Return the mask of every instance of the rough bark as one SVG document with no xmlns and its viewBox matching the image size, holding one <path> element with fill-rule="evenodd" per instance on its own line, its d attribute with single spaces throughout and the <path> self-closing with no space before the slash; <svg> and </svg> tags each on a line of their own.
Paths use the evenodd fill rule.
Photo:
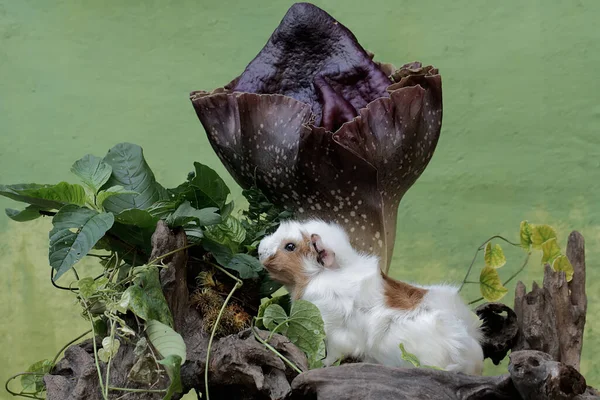
<svg viewBox="0 0 600 400">
<path fill-rule="evenodd" d="M 553 360 L 560 361 L 579 370 L 587 306 L 587 300 L 585 290 L 585 253 L 583 236 L 579 233 L 574 231 L 569 236 L 567 248 L 567 256 L 574 268 L 574 274 L 571 282 L 566 282 L 565 272 L 556 272 L 547 264 L 544 269 L 544 278 L 542 288 L 534 281 L 531 292 L 526 293 L 525 285 L 521 282 L 517 283 L 515 298 L 515 311 L 519 324 L 519 337 L 512 351 L 527 349 L 538 350 L 549 354 Z"/>
</svg>

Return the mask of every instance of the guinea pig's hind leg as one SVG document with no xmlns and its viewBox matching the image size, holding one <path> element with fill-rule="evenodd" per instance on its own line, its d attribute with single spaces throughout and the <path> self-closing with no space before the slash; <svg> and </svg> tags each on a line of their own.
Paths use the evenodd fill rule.
<svg viewBox="0 0 600 400">
<path fill-rule="evenodd" d="M 311 244 L 317 253 L 317 261 L 322 265 L 327 268 L 336 268 L 337 266 L 335 255 L 334 251 L 325 247 L 321 238 L 319 234 L 311 234 Z"/>
</svg>

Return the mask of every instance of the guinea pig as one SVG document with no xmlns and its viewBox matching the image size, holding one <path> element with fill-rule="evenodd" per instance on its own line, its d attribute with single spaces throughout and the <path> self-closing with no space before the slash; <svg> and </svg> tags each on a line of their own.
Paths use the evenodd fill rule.
<svg viewBox="0 0 600 400">
<path fill-rule="evenodd" d="M 340 226 L 319 220 L 310 220 L 305 222 L 289 221 L 283 222 L 274 233 L 264 238 L 259 245 L 259 258 L 271 277 L 285 286 L 294 300 L 303 299 L 311 302 L 319 308 L 325 325 L 327 355 L 323 365 L 329 366 L 342 357 L 350 357 L 364 361 L 397 367 L 413 366 L 403 359 L 399 345 L 403 344 L 406 351 L 416 355 L 421 364 L 474 375 L 481 375 L 483 366 L 483 351 L 479 342 L 481 334 L 479 321 L 460 298 L 456 287 L 445 285 L 423 286 L 412 285 L 388 277 L 380 270 L 378 257 L 358 252 L 351 246 L 348 236 Z"/>
</svg>

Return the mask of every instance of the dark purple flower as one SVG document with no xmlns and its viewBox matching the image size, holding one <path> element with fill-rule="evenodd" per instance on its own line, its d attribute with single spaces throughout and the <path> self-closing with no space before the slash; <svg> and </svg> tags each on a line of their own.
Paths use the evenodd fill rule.
<svg viewBox="0 0 600 400">
<path fill-rule="evenodd" d="M 372 61 L 373 55 L 364 50 L 350 31 L 324 11 L 309 3 L 297 3 L 291 7 L 265 46 L 240 76 L 224 87 L 210 92 L 199 91 L 190 93 L 191 100 L 213 148 L 235 180 L 244 188 L 256 185 L 274 202 L 294 211 L 299 218 L 316 217 L 338 222 L 345 227 L 356 247 L 379 254 L 385 271 L 389 266 L 395 237 L 397 208 L 402 197 L 423 171 L 431 158 L 439 137 L 442 119 L 442 101 L 441 78 L 436 68 L 424 67 L 418 62 L 407 64 L 396 70 L 393 66 Z"/>
</svg>

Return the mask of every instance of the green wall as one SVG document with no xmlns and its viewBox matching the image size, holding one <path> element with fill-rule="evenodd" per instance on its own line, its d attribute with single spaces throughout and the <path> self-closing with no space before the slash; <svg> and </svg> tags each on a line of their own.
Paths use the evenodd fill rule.
<svg viewBox="0 0 600 400">
<path fill-rule="evenodd" d="M 599 320 L 600 192 L 600 85 L 594 71 L 600 63 L 598 20 L 600 4 L 597 0 L 425 1 L 377 0 L 316 2 L 352 30 L 364 46 L 376 54 L 377 59 L 400 64 L 415 60 L 438 66 L 443 78 L 445 107 L 442 135 L 430 166 L 401 203 L 393 276 L 422 283 L 460 280 L 477 246 L 494 233 L 516 238 L 520 220 L 552 224 L 558 229 L 562 245 L 571 229 L 581 230 L 587 241 L 589 306 L 582 369 L 589 383 L 600 387 L 600 325 Z M 218 1 L 192 0 L 150 1 L 0 0 L 0 183 L 34 182 L 47 183 L 74 179 L 68 172 L 72 161 L 87 153 L 103 154 L 114 144 L 127 140 L 141 145 L 159 180 L 169 187 L 184 179 L 194 160 L 205 163 L 227 175 L 212 152 L 186 94 L 191 90 L 215 88 L 237 75 L 260 49 L 291 3 L 287 1 Z M 48 220 L 18 225 L 2 215 L 0 219 L 1 286 L 0 381 L 40 358 L 50 357 L 69 339 L 88 329 L 70 296 L 53 289 L 48 281 L 47 246 Z M 521 277 L 528 283 L 543 276 L 537 257 Z M 523 254 L 506 250 L 510 262 L 501 273 L 505 278 L 518 267 Z M 476 286 L 464 292 L 467 300 L 477 296 Z M 0 207 L 13 207 L 17 204 L 0 198 Z"/>
</svg>

